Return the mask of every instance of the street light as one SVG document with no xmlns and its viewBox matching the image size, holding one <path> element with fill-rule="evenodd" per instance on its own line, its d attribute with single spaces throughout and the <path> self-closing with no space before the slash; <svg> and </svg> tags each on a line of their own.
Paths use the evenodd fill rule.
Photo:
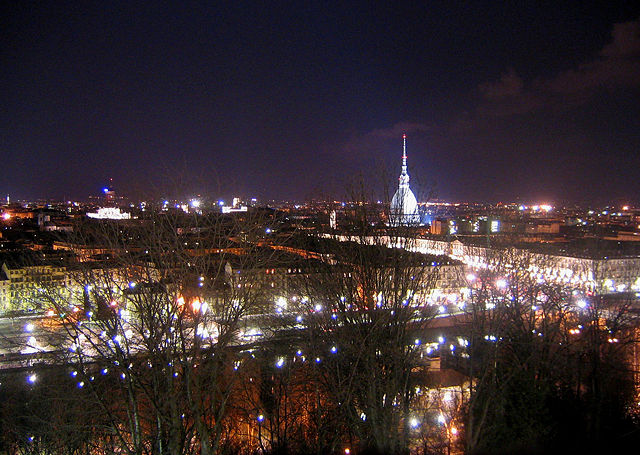
<svg viewBox="0 0 640 455">
<path fill-rule="evenodd" d="M 259 445 L 263 453 L 264 453 L 265 450 L 262 442 L 262 438 L 261 431 L 262 423 L 264 420 L 264 415 L 260 413 L 257 417 L 258 425 L 258 437 Z"/>
</svg>

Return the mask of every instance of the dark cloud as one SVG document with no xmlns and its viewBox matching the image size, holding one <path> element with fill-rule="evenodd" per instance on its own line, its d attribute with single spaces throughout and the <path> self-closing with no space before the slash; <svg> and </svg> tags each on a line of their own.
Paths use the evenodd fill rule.
<svg viewBox="0 0 640 455">
<path fill-rule="evenodd" d="M 399 122 L 391 127 L 373 130 L 364 134 L 366 136 L 388 138 L 401 138 L 403 134 L 422 133 L 427 132 L 431 129 L 430 126 L 424 123 L 414 122 Z"/>
<path fill-rule="evenodd" d="M 524 84 L 522 79 L 518 76 L 513 68 L 510 68 L 508 72 L 502 75 L 499 81 L 492 83 L 491 82 L 482 84 L 479 86 L 481 92 L 486 99 L 493 100 L 498 100 L 510 97 L 520 96 L 522 93 Z"/>
<path fill-rule="evenodd" d="M 614 25 L 612 34 L 613 38 L 613 42 L 605 46 L 601 52 L 601 55 L 608 58 L 626 57 L 640 54 L 640 20 L 639 20 L 615 24 Z"/>
<path fill-rule="evenodd" d="M 353 132 L 343 144 L 338 147 L 338 152 L 351 164 L 361 169 L 373 166 L 388 166 L 398 161 L 402 150 L 402 135 L 407 133 L 409 144 L 422 143 L 425 137 L 436 131 L 437 127 L 421 122 L 402 121 L 388 127 L 361 132 Z"/>
<path fill-rule="evenodd" d="M 553 76 L 545 79 L 539 78 L 527 83 L 511 68 L 495 82 L 487 82 L 479 85 L 479 91 L 484 101 L 479 107 L 479 112 L 484 115 L 506 116 L 523 114 L 547 108 L 560 109 L 585 104 L 599 89 L 640 88 L 640 20 L 630 22 L 615 24 L 613 28 L 612 39 L 594 58 L 574 68 L 560 72 Z"/>
</svg>

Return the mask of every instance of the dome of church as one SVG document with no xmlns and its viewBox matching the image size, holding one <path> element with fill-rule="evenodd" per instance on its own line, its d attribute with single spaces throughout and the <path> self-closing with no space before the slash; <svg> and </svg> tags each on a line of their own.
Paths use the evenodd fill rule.
<svg viewBox="0 0 640 455">
<path fill-rule="evenodd" d="M 410 188 L 398 188 L 393 197 L 391 203 L 391 212 L 392 224 L 395 225 L 419 224 L 420 221 L 418 211 L 418 205 L 417 200 Z"/>
</svg>

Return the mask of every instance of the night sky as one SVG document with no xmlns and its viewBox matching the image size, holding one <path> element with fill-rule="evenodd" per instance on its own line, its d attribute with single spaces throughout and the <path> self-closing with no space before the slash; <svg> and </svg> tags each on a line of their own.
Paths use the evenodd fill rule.
<svg viewBox="0 0 640 455">
<path fill-rule="evenodd" d="M 48 198 L 84 199 L 100 190 L 111 177 L 118 192 L 132 197 L 231 196 L 304 200 L 313 197 L 344 197 L 349 184 L 363 175 L 373 191 L 398 184 L 403 131 L 407 133 L 411 186 L 422 200 L 429 194 L 450 201 L 520 201 L 566 203 L 640 202 L 640 7 L 631 2 L 613 3 L 605 10 L 590 2 L 526 2 L 410 2 L 382 7 L 376 2 L 178 2 L 174 4 L 130 1 L 122 2 L 14 2 L 0 12 L 1 59 L 0 72 L 0 192 L 17 199 Z"/>
</svg>

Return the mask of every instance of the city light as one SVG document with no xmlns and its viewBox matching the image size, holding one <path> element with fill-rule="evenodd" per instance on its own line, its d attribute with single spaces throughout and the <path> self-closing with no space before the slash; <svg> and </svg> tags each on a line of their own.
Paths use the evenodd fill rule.
<svg viewBox="0 0 640 455">
<path fill-rule="evenodd" d="M 287 309 L 287 301 L 285 297 L 280 296 L 276 299 L 275 306 L 276 312 L 281 313 Z"/>
</svg>

